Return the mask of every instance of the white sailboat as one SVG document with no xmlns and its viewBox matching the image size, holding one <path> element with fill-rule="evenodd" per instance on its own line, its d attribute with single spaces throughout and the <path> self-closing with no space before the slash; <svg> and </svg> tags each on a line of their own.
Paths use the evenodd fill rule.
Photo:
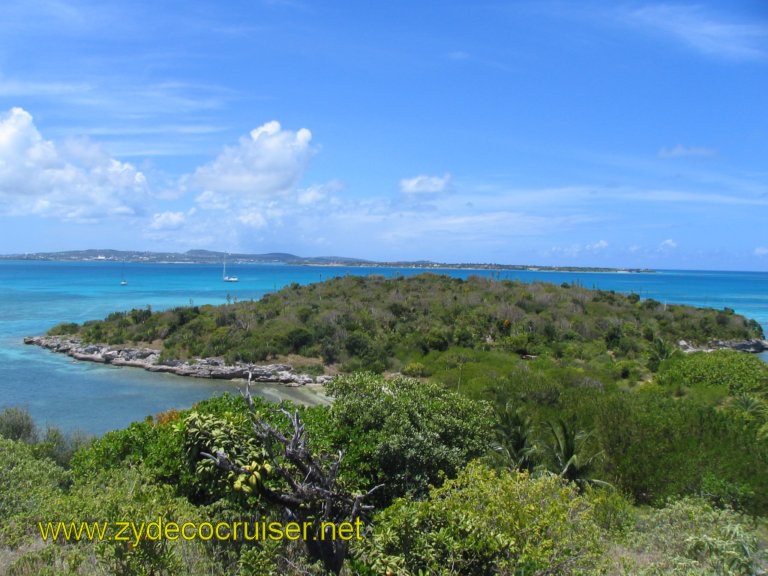
<svg viewBox="0 0 768 576">
<path fill-rule="evenodd" d="M 238 276 L 233 276 L 227 275 L 226 270 L 226 259 L 224 259 L 223 264 L 223 281 L 228 282 L 238 282 L 239 280 Z"/>
<path fill-rule="evenodd" d="M 121 268 L 121 276 L 120 285 L 123 286 L 127 285 L 128 283 L 129 282 L 125 279 L 124 270 L 124 262 Z"/>
</svg>

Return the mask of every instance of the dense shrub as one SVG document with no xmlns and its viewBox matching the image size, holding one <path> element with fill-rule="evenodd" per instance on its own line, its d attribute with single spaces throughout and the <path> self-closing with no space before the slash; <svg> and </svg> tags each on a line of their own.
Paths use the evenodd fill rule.
<svg viewBox="0 0 768 576">
<path fill-rule="evenodd" d="M 700 352 L 677 356 L 662 363 L 659 370 L 658 383 L 667 386 L 682 386 L 690 388 L 721 388 L 731 395 L 746 392 L 768 392 L 768 365 L 756 356 L 735 351 L 721 350 L 712 352 Z"/>
<path fill-rule="evenodd" d="M 755 431 L 716 408 L 691 401 L 683 401 L 650 392 L 611 395 L 598 402 L 596 408 L 595 432 L 605 455 L 605 472 L 607 479 L 620 487 L 640 503 L 661 503 L 671 496 L 706 493 L 716 500 L 737 504 L 754 513 L 765 514 L 768 510 L 768 445 L 755 441 Z"/>
<path fill-rule="evenodd" d="M 4 409 L 0 413 L 0 436 L 10 440 L 16 440 L 31 443 L 37 442 L 38 437 L 38 432 L 37 427 L 31 415 L 26 410 L 16 407 L 9 407 Z"/>
<path fill-rule="evenodd" d="M 381 483 L 385 485 L 374 495 L 376 504 L 383 505 L 398 496 L 424 496 L 430 486 L 439 485 L 447 477 L 453 477 L 470 459 L 484 454 L 490 444 L 492 423 L 490 406 L 469 399 L 433 383 L 402 377 L 386 380 L 380 376 L 362 373 L 338 378 L 326 388 L 336 399 L 330 410 L 330 417 L 335 426 L 335 444 L 347 452 L 343 464 L 345 472 L 363 487 L 368 488 Z"/>
<path fill-rule="evenodd" d="M 431 490 L 427 499 L 421 501 L 399 500 L 375 518 L 375 530 L 371 538 L 361 543 L 356 555 L 364 574 L 441 575 L 477 575 L 558 574 L 565 575 L 584 574 L 598 567 L 600 552 L 599 530 L 592 516 L 593 512 L 590 500 L 577 494 L 574 487 L 553 476 L 531 477 L 526 473 L 496 472 L 474 462 L 442 487 Z"/>
<path fill-rule="evenodd" d="M 764 552 L 760 550 L 753 523 L 748 519 L 728 509 L 715 509 L 703 499 L 687 498 L 668 502 L 662 509 L 647 509 L 637 516 L 637 522 L 633 529 L 609 555 L 612 564 L 610 573 L 636 574 L 640 576 L 705 576 L 716 574 L 739 576 L 750 576 L 761 573 L 766 559 Z"/>
<path fill-rule="evenodd" d="M 326 364 L 340 363 L 346 371 L 371 370 L 378 372 L 422 360 L 426 355 L 449 353 L 458 348 L 477 352 L 492 351 L 519 356 L 547 356 L 565 363 L 579 361 L 592 365 L 598 354 L 586 353 L 586 348 L 600 346 L 609 362 L 627 360 L 633 364 L 609 372 L 614 380 L 640 379 L 646 363 L 654 371 L 662 359 L 657 342 L 703 342 L 712 337 L 732 339 L 762 336 L 759 325 L 733 313 L 682 306 L 665 306 L 612 292 L 592 291 L 576 286 L 562 287 L 544 283 L 525 283 L 474 277 L 463 280 L 435 274 L 426 274 L 405 278 L 346 276 L 307 286 L 291 285 L 256 302 L 229 303 L 221 306 L 191 306 L 156 312 L 146 309 L 114 313 L 103 321 L 86 321 L 77 334 L 85 340 L 114 343 L 145 342 L 162 339 L 164 359 L 184 359 L 197 356 L 224 356 L 228 361 L 261 362 L 278 355 L 297 354 L 322 358 Z M 76 333 L 76 326 L 61 325 L 52 329 L 52 333 Z"/>
</svg>

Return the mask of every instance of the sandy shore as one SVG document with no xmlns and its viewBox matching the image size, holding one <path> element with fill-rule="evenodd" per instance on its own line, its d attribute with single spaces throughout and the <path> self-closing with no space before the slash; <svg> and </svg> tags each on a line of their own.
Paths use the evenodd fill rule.
<svg viewBox="0 0 768 576">
<path fill-rule="evenodd" d="M 258 396 L 268 401 L 277 403 L 286 400 L 306 406 L 329 405 L 333 402 L 331 397 L 325 395 L 324 387 L 317 385 L 307 385 L 300 387 L 290 387 L 276 383 L 251 383 L 251 391 L 254 396 Z M 245 386 L 245 380 L 236 381 L 239 389 L 244 390 Z"/>
</svg>

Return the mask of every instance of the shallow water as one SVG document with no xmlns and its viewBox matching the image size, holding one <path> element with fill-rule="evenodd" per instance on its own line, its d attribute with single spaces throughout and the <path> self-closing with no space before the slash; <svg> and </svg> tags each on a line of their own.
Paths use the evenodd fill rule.
<svg viewBox="0 0 768 576">
<path fill-rule="evenodd" d="M 74 361 L 69 357 L 22 344 L 23 336 L 41 334 L 59 322 L 81 322 L 104 317 L 111 312 L 150 307 L 157 309 L 193 304 L 221 304 L 229 301 L 255 299 L 291 283 L 307 284 L 346 274 L 410 275 L 425 272 L 419 269 L 400 269 L 266 265 L 228 265 L 228 273 L 239 276 L 240 283 L 222 283 L 220 266 L 181 264 L 125 264 L 113 262 L 60 262 L 0 261 L 0 408 L 12 405 L 27 407 L 38 422 L 99 434 L 170 408 L 184 408 L 213 394 L 238 390 L 239 383 L 194 379 Z M 521 271 L 511 272 L 444 270 L 445 274 L 461 278 L 473 274 L 526 281 L 566 282 L 592 288 L 631 292 L 663 302 L 722 308 L 729 307 L 758 321 L 768 333 L 768 273 L 728 272 L 690 272 L 668 271 L 645 274 Z M 273 399 L 277 394 L 301 395 L 307 392 L 275 386 L 264 388 L 264 394 Z M 122 275 L 129 284 L 120 286 Z"/>
</svg>

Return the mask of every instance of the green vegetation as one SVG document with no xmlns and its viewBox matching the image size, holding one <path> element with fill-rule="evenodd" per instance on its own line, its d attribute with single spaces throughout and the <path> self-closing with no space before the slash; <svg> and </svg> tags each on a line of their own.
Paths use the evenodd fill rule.
<svg viewBox="0 0 768 576">
<path fill-rule="evenodd" d="M 759 550 L 760 544 L 754 528 L 754 521 L 727 508 L 716 508 L 704 500 L 688 497 L 670 502 L 661 509 L 646 509 L 638 511 L 633 523 L 621 542 L 608 552 L 609 564 L 608 573 L 633 574 L 644 576 L 686 576 L 704 574 L 747 576 L 764 573 L 765 565 Z"/>
<path fill-rule="evenodd" d="M 683 339 L 702 343 L 712 338 L 743 339 L 762 336 L 760 325 L 730 312 L 663 304 L 613 292 L 587 290 L 579 286 L 492 280 L 475 276 L 465 280 L 430 274 L 396 278 L 348 276 L 305 286 L 293 284 L 256 302 L 240 302 L 219 306 L 192 306 L 157 312 L 147 309 L 113 313 L 103 321 L 89 321 L 83 325 L 63 324 L 52 329 L 50 334 L 73 334 L 90 343 L 161 343 L 164 358 L 223 357 L 228 361 L 261 362 L 280 355 L 297 354 L 340 366 L 342 370 L 397 371 L 418 377 L 433 376 L 442 381 L 479 391 L 488 385 L 494 373 L 506 371 L 516 358 L 545 357 L 558 366 L 578 367 L 588 376 L 610 381 L 635 380 L 658 366 L 668 355 L 669 343 Z"/>
<path fill-rule="evenodd" d="M 295 353 L 346 370 L 326 388 L 335 399 L 333 405 L 304 408 L 227 395 L 202 402 L 186 412 L 169 411 L 88 442 L 51 430 L 41 433 L 22 409 L 0 412 L 0 572 L 19 575 L 46 574 L 437 575 L 620 574 L 662 575 L 761 574 L 767 569 L 768 459 L 768 366 L 752 356 L 734 352 L 681 354 L 672 342 L 760 337 L 758 326 L 729 311 L 698 310 L 571 286 L 525 285 L 472 278 L 468 281 L 425 275 L 409 279 L 343 278 L 312 286 L 291 286 L 258 302 L 112 314 L 106 321 L 56 327 L 57 332 L 100 341 L 148 343 L 162 341 L 164 357 L 221 355 L 244 361 Z M 160 518 L 170 522 L 307 521 L 312 536 L 322 534 L 322 520 L 360 522 L 363 539 L 345 542 L 157 540 L 41 543 L 37 521 L 154 521 Z"/>
<path fill-rule="evenodd" d="M 657 500 L 660 508 L 637 508 L 618 489 L 566 479 L 567 474 L 547 473 L 545 462 L 555 445 L 564 453 L 585 454 L 599 476 L 609 473 L 612 459 L 592 459 L 591 436 L 564 420 L 538 434 L 532 421 L 516 413 L 498 419 L 496 441 L 491 438 L 492 419 L 488 406 L 431 384 L 404 378 L 388 381 L 379 376 L 358 374 L 338 380 L 338 404 L 332 407 L 276 408 L 253 398 L 250 408 L 243 398 L 227 395 L 206 401 L 185 412 L 172 411 L 108 434 L 81 448 L 64 468 L 36 452 L 34 443 L 0 439 L 0 509 L 6 521 L 0 534 L 7 574 L 327 574 L 326 567 L 300 542 L 262 542 L 141 540 L 136 547 L 113 541 L 39 545 L 38 520 L 151 522 L 161 517 L 168 522 L 286 521 L 285 510 L 266 494 L 285 493 L 289 485 L 280 471 L 287 458 L 254 425 L 291 435 L 290 415 L 297 413 L 308 451 L 317 462 L 333 464 L 339 451 L 346 455 L 338 469 L 337 488 L 354 499 L 383 481 L 387 493 L 375 490 L 361 500 L 377 506 L 361 516 L 366 526 L 362 541 L 351 541 L 340 574 L 625 574 L 756 574 L 764 562 L 765 541 L 758 527 L 762 520 L 735 512 L 733 506 L 748 508 L 755 490 L 734 491 L 734 485 L 710 475 L 686 499 Z M 663 461 L 654 452 L 646 460 L 669 475 L 702 457 L 683 451 Z M 515 443 L 527 459 L 496 459 L 497 449 L 512 431 L 527 440 Z M 239 469 L 220 468 L 202 454 L 224 452 Z M 432 478 L 426 476 L 441 458 L 445 460 Z M 364 411 L 361 407 L 378 395 L 379 403 Z M 563 449 L 564 437 L 575 439 L 572 449 Z M 639 474 L 652 468 L 638 461 Z M 626 469 L 639 454 L 630 452 Z M 473 458 L 482 453 L 487 464 Z"/>
<path fill-rule="evenodd" d="M 334 448 L 346 450 L 344 469 L 359 486 L 384 485 L 371 499 L 380 507 L 388 505 L 396 497 L 423 498 L 431 486 L 439 485 L 446 476 L 453 477 L 470 460 L 484 455 L 488 448 L 493 420 L 491 407 L 485 403 L 475 402 L 437 384 L 403 377 L 385 380 L 371 374 L 360 373 L 338 378 L 326 388 L 336 399 L 329 412 L 335 424 L 331 433 Z M 365 440 L 350 444 L 349 439 Z"/>
<path fill-rule="evenodd" d="M 701 353 L 677 356 L 664 363 L 658 384 L 677 387 L 677 389 L 718 389 L 722 394 L 737 395 L 765 391 L 768 387 L 768 371 L 764 362 L 752 355 L 725 350 L 708 353 Z"/>
<path fill-rule="evenodd" d="M 515 574 L 582 574 L 598 568 L 600 556 L 599 529 L 592 516 L 592 504 L 588 498 L 578 495 L 575 487 L 553 476 L 530 477 L 527 473 L 497 472 L 476 463 L 469 465 L 458 477 L 431 491 L 425 500 L 400 500 L 379 515 L 374 535 L 361 548 L 359 555 L 376 573 L 417 574 L 472 574 L 476 575 Z"/>
</svg>

